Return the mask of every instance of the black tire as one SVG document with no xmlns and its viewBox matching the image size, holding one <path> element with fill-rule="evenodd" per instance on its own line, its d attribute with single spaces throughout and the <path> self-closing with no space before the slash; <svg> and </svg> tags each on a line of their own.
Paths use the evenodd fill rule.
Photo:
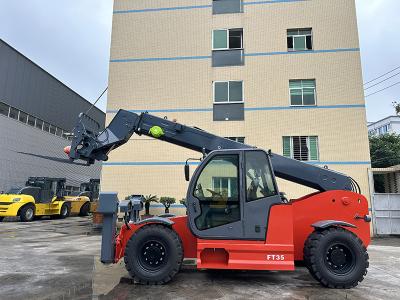
<svg viewBox="0 0 400 300">
<path fill-rule="evenodd" d="M 0 217 L 0 222 L 2 222 L 3 221 L 5 217 Z"/>
<path fill-rule="evenodd" d="M 349 231 L 339 227 L 335 227 L 320 231 L 316 231 L 311 234 L 305 243 L 304 250 L 304 260 L 305 264 L 312 276 L 324 286 L 331 288 L 351 288 L 357 286 L 364 278 L 367 273 L 367 269 L 369 265 L 369 257 L 366 249 L 362 242 L 356 235 Z"/>
<path fill-rule="evenodd" d="M 35 216 L 35 209 L 34 205 L 30 204 L 27 204 L 21 208 L 19 212 L 20 220 L 23 222 L 30 222 L 34 220 Z"/>
<path fill-rule="evenodd" d="M 157 225 L 153 224 L 142 227 L 132 235 L 126 246 L 124 259 L 126 268 L 133 279 L 142 284 L 155 285 L 168 283 L 174 277 L 181 267 L 183 259 L 183 250 L 182 243 L 177 233 L 171 229 L 162 225 Z"/>
<path fill-rule="evenodd" d="M 89 214 L 90 208 L 90 204 L 89 202 L 85 202 L 82 206 L 79 213 L 79 216 L 88 216 Z"/>
<path fill-rule="evenodd" d="M 60 214 L 57 217 L 61 219 L 65 219 L 65 218 L 69 217 L 70 213 L 70 206 L 66 203 L 64 203 L 61 208 L 60 210 Z"/>
</svg>

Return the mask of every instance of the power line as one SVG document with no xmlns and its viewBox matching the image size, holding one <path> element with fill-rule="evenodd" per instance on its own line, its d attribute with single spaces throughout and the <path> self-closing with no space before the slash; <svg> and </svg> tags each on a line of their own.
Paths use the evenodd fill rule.
<svg viewBox="0 0 400 300">
<path fill-rule="evenodd" d="M 378 93 L 385 90 L 397 85 L 400 84 L 400 80 L 399 82 L 397 82 L 389 86 L 375 92 L 367 95 L 364 97 L 368 97 Z"/>
<path fill-rule="evenodd" d="M 400 74 L 400 72 L 397 73 L 381 81 L 366 88 L 363 90 L 367 90 L 377 85 L 379 85 L 379 84 L 384 82 Z"/>
<path fill-rule="evenodd" d="M 97 99 L 90 107 L 85 114 L 87 115 L 88 113 L 96 104 L 102 97 L 108 89 L 108 85 L 105 89 L 100 95 Z"/>
<path fill-rule="evenodd" d="M 376 81 L 376 80 L 381 78 L 388 74 L 393 72 L 394 71 L 398 69 L 400 69 L 400 66 L 399 66 L 395 68 L 386 73 L 375 78 L 363 84 L 366 85 L 374 81 Z"/>
</svg>

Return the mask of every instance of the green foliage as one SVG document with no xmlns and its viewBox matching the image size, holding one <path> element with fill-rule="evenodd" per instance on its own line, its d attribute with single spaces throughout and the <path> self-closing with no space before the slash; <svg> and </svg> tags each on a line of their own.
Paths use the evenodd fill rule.
<svg viewBox="0 0 400 300">
<path fill-rule="evenodd" d="M 158 198 L 156 195 L 150 195 L 152 194 L 148 195 L 144 197 L 145 215 L 149 215 L 150 213 L 150 203 L 153 202 L 158 202 L 159 199 Z"/>
<path fill-rule="evenodd" d="M 400 113 L 400 103 L 396 102 L 398 101 L 393 101 L 395 102 L 392 102 L 394 108 L 397 115 L 399 115 Z"/>
<path fill-rule="evenodd" d="M 186 200 L 187 199 L 183 198 L 179 201 L 180 203 L 180 204 L 184 205 L 186 208 Z"/>
<path fill-rule="evenodd" d="M 152 194 L 148 195 L 144 197 L 145 199 L 144 203 L 145 201 L 145 203 L 158 202 L 159 199 L 158 198 L 156 195 L 150 195 Z"/>
<path fill-rule="evenodd" d="M 400 135 L 394 134 L 387 134 L 383 135 L 376 136 L 374 135 L 369 137 L 370 149 L 372 167 L 379 168 L 383 168 L 392 166 L 400 164 Z"/>
</svg>

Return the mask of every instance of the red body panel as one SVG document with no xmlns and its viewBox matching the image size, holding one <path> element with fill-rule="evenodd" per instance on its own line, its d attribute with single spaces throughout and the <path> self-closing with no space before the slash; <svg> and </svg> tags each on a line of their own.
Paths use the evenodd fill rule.
<svg viewBox="0 0 400 300">
<path fill-rule="evenodd" d="M 321 193 L 314 193 L 295 200 L 290 203 L 273 206 L 270 211 L 266 237 L 265 241 L 233 240 L 213 240 L 196 238 L 189 229 L 186 216 L 170 218 L 174 223 L 171 228 L 180 236 L 183 245 L 185 258 L 197 258 L 197 268 L 222 269 L 265 270 L 294 270 L 294 260 L 302 260 L 304 243 L 307 238 L 315 229 L 310 225 L 319 221 L 328 220 L 342 221 L 353 224 L 358 228 L 345 228 L 356 234 L 363 242 L 366 247 L 370 244 L 370 225 L 361 218 L 368 214 L 368 203 L 364 196 L 349 191 L 330 191 Z M 147 223 L 139 225 L 130 224 L 130 231 L 124 224 L 116 240 L 115 263 L 123 257 L 126 244 L 136 230 L 151 223 Z"/>
</svg>

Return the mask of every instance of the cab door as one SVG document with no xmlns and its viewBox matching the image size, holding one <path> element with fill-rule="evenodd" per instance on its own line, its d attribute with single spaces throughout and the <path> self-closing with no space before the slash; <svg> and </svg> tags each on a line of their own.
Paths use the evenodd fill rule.
<svg viewBox="0 0 400 300">
<path fill-rule="evenodd" d="M 195 235 L 200 238 L 227 239 L 244 239 L 243 230 L 242 215 L 243 205 L 241 188 L 243 181 L 240 170 L 243 163 L 243 155 L 242 151 L 216 151 L 207 156 L 200 166 L 196 170 L 190 183 L 187 196 L 188 212 L 188 216 L 190 228 Z"/>
<path fill-rule="evenodd" d="M 199 238 L 239 240 L 265 240 L 267 229 L 269 213 L 272 206 L 282 203 L 279 194 L 268 155 L 264 150 L 225 150 L 212 152 L 206 158 L 194 173 L 189 186 L 187 197 L 189 226 L 192 232 Z"/>
</svg>

